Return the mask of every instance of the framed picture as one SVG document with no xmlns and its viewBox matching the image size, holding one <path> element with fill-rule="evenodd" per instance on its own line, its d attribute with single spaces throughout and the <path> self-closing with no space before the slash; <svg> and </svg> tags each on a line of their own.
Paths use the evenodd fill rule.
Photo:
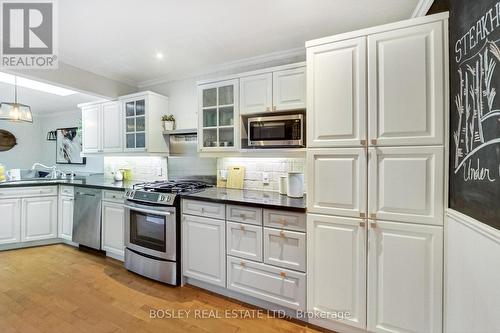
<svg viewBox="0 0 500 333">
<path fill-rule="evenodd" d="M 86 158 L 81 157 L 82 147 L 82 141 L 81 130 L 80 132 L 77 127 L 71 128 L 65 128 L 57 129 L 56 142 L 56 164 L 86 164 Z"/>
</svg>

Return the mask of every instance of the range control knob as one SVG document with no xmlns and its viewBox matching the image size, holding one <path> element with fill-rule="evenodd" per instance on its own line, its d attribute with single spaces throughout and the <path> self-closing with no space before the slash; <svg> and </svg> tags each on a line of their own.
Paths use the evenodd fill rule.
<svg viewBox="0 0 500 333">
<path fill-rule="evenodd" d="M 164 202 L 166 198 L 165 195 L 160 195 L 159 197 L 159 201 L 163 202 L 163 200 Z"/>
</svg>

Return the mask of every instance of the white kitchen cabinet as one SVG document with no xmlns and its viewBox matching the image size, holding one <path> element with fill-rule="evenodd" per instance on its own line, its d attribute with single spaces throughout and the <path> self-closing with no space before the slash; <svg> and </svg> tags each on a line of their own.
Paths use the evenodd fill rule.
<svg viewBox="0 0 500 333">
<path fill-rule="evenodd" d="M 184 214 L 182 221 L 182 236 L 183 275 L 192 278 L 219 286 L 226 287 L 226 255 L 225 251 L 226 247 L 225 236 L 225 221 L 216 219 L 187 215 Z"/>
<path fill-rule="evenodd" d="M 444 188 L 443 184 L 444 170 L 444 147 L 384 147 L 370 148 L 369 153 L 369 218 L 406 222 L 443 225 Z"/>
<path fill-rule="evenodd" d="M 198 86 L 199 109 L 198 115 L 199 119 L 198 132 L 198 147 L 201 152 L 213 151 L 226 151 L 237 150 L 240 145 L 240 124 L 239 101 L 239 80 L 236 79 L 201 85 Z"/>
<path fill-rule="evenodd" d="M 21 241 L 29 241 L 49 239 L 58 237 L 57 218 L 57 196 L 41 196 L 41 197 L 22 198 L 21 221 Z"/>
<path fill-rule="evenodd" d="M 2 217 L 0 220 L 0 244 L 15 243 L 20 242 L 21 234 L 21 214 L 20 216 L 21 208 L 21 199 L 14 199 L 4 199 L 0 200 L 0 210 Z"/>
<path fill-rule="evenodd" d="M 306 274 L 285 269 L 228 256 L 227 259 L 227 289 L 235 291 L 286 307 L 291 309 L 304 310 L 306 303 Z"/>
<path fill-rule="evenodd" d="M 165 153 L 168 152 L 168 146 L 163 135 L 163 130 L 161 120 L 162 115 L 168 114 L 168 98 L 152 92 L 147 91 L 119 97 L 119 101 L 123 110 L 123 117 L 122 122 L 124 130 L 124 152 L 131 152 Z"/>
<path fill-rule="evenodd" d="M 366 188 L 366 172 L 367 167 L 366 158 L 366 152 L 365 148 L 338 148 L 334 149 L 309 149 L 307 153 L 308 185 L 308 212 L 355 217 L 365 217 L 367 193 Z"/>
<path fill-rule="evenodd" d="M 308 278 L 307 298 L 308 310 L 322 313 L 349 312 L 351 316 L 338 322 L 365 329 L 366 320 L 366 222 L 361 219 L 308 214 L 307 233 L 308 260 L 307 264 Z"/>
<path fill-rule="evenodd" d="M 240 78 L 240 114 L 248 114 L 264 112 L 272 110 L 273 100 L 273 73 L 265 73 L 263 74 L 249 76 Z"/>
<path fill-rule="evenodd" d="M 262 241 L 263 237 L 262 232 L 262 227 L 240 223 L 236 223 L 227 221 L 226 226 L 227 247 L 226 254 L 255 261 L 262 261 Z"/>
<path fill-rule="evenodd" d="M 72 241 L 73 218 L 74 206 L 74 199 L 72 196 L 64 195 L 59 196 L 58 211 L 58 237 L 67 240 Z"/>
<path fill-rule="evenodd" d="M 307 125 L 308 147 L 364 146 L 366 137 L 366 36 L 307 48 Z"/>
<path fill-rule="evenodd" d="M 102 136 L 102 109 L 100 104 L 95 104 L 82 107 L 82 149 L 84 153 L 98 153 L 102 148 L 101 140 Z"/>
<path fill-rule="evenodd" d="M 442 305 L 443 231 L 442 227 L 380 221 L 371 221 L 369 229 L 368 272 L 368 320 L 367 327 L 369 331 L 383 333 L 396 332 L 438 333 L 442 331 Z"/>
<path fill-rule="evenodd" d="M 122 119 L 123 119 L 119 102 L 115 101 L 111 102 L 80 105 L 82 112 L 82 127 L 83 153 L 98 153 L 119 152 L 123 152 L 122 137 Z"/>
<path fill-rule="evenodd" d="M 369 131 L 370 145 L 421 145 L 444 144 L 444 111 L 445 107 L 444 78 L 444 42 L 443 25 L 440 21 L 373 34 L 368 37 L 368 87 Z"/>
<path fill-rule="evenodd" d="M 116 102 L 109 102 L 102 104 L 102 152 L 123 152 L 123 139 L 122 128 L 123 130 L 122 121 L 123 117 L 121 109 L 120 103 Z"/>
<path fill-rule="evenodd" d="M 105 251 L 116 255 L 122 257 L 124 256 L 124 228 L 125 212 L 123 204 L 112 202 L 102 201 L 102 249 Z"/>
<path fill-rule="evenodd" d="M 276 111 L 297 110 L 306 108 L 306 67 L 300 67 L 298 68 L 286 69 L 284 70 L 273 72 L 272 77 L 273 90 L 272 99 L 272 110 Z"/>
<path fill-rule="evenodd" d="M 281 230 L 272 228 L 264 228 L 264 262 L 267 264 L 304 272 L 306 271 L 306 234 L 302 232 L 297 232 L 285 230 Z"/>
</svg>

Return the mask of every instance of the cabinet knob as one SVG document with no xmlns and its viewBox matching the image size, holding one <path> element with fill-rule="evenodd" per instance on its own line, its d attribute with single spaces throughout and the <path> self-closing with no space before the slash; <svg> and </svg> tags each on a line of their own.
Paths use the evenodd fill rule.
<svg viewBox="0 0 500 333">
<path fill-rule="evenodd" d="M 377 217 L 376 213 L 370 213 L 370 219 L 376 219 Z"/>
<path fill-rule="evenodd" d="M 370 225 L 371 225 L 371 228 L 376 228 L 377 226 L 377 225 L 376 221 L 372 221 Z"/>
<path fill-rule="evenodd" d="M 284 231 L 280 231 L 280 237 L 285 238 L 285 232 Z"/>
<path fill-rule="evenodd" d="M 280 272 L 280 276 L 283 278 L 287 277 L 286 276 L 286 272 L 282 272 L 284 271 Z"/>
<path fill-rule="evenodd" d="M 240 264 L 241 267 L 245 267 L 246 266 L 245 262 L 241 261 Z"/>
<path fill-rule="evenodd" d="M 360 224 L 360 227 L 364 228 L 366 224 L 365 223 L 363 220 L 362 222 L 360 222 L 359 226 Z"/>
<path fill-rule="evenodd" d="M 366 140 L 360 140 L 360 144 L 363 146 L 367 145 L 366 144 Z"/>
<path fill-rule="evenodd" d="M 241 217 L 244 221 L 246 219 L 246 215 L 242 213 L 240 215 L 240 219 Z"/>
<path fill-rule="evenodd" d="M 244 225 L 240 225 L 240 229 L 243 231 L 245 231 L 245 229 Z"/>
<path fill-rule="evenodd" d="M 377 139 L 371 139 L 371 144 L 373 145 L 377 145 Z"/>
</svg>

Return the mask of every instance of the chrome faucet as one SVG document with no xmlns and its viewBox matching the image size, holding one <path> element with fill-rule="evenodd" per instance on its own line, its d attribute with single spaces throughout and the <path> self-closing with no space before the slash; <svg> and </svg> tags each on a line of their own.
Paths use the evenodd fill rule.
<svg viewBox="0 0 500 333">
<path fill-rule="evenodd" d="M 57 179 L 58 177 L 58 173 L 63 174 L 64 174 L 62 171 L 58 170 L 56 166 L 55 165 L 50 167 L 43 164 L 37 162 L 32 165 L 31 170 L 36 170 L 34 169 L 38 166 L 42 167 L 46 169 L 52 170 L 50 174 L 50 179 Z"/>
</svg>

